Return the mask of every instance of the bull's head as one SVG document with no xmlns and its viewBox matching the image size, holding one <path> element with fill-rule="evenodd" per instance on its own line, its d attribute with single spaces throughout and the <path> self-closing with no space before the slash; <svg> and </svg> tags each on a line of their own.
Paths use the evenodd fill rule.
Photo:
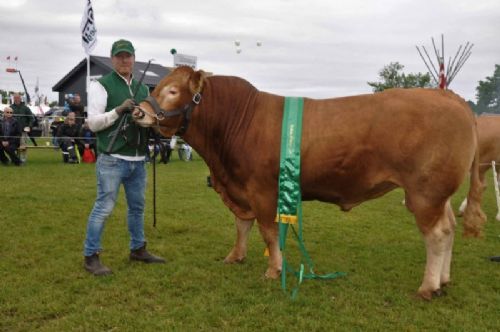
<svg viewBox="0 0 500 332">
<path fill-rule="evenodd" d="M 180 132 L 181 133 L 187 129 L 191 114 L 194 108 L 201 100 L 201 92 L 205 75 L 203 71 L 194 71 L 191 67 L 183 66 L 176 69 L 160 81 L 150 96 L 139 104 L 139 109 L 133 113 L 134 119 L 139 126 L 148 127 L 152 127 L 163 136 L 168 137 Z"/>
</svg>

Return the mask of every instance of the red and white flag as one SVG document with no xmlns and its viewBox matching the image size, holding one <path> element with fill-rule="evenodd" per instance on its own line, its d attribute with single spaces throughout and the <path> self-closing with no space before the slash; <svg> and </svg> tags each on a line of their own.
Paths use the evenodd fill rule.
<svg viewBox="0 0 500 332">
<path fill-rule="evenodd" d="M 439 82 L 439 88 L 441 89 L 445 89 L 447 85 L 446 83 L 446 79 L 444 67 L 444 62 L 440 62 Z"/>
</svg>

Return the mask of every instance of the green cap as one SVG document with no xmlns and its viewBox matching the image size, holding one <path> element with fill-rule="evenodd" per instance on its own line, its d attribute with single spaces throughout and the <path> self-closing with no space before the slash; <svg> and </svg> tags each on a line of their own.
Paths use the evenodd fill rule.
<svg viewBox="0 0 500 332">
<path fill-rule="evenodd" d="M 131 42 L 127 40 L 121 39 L 113 43 L 111 51 L 111 55 L 114 56 L 119 53 L 122 52 L 126 52 L 132 55 L 136 54 L 135 53 L 135 50 Z"/>
</svg>

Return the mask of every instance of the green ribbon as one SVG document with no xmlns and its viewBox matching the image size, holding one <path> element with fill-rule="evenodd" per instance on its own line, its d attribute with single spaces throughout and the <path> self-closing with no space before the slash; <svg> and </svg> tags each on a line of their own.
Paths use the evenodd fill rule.
<svg viewBox="0 0 500 332">
<path fill-rule="evenodd" d="M 281 277 L 282 289 L 286 292 L 286 277 L 287 273 L 291 273 L 297 277 L 297 285 L 292 291 L 292 298 L 296 297 L 300 285 L 304 279 L 332 279 L 346 274 L 339 272 L 331 273 L 324 275 L 317 275 L 314 271 L 314 265 L 304 245 L 302 233 L 302 207 L 300 181 L 300 155 L 302 132 L 302 119 L 304 99 L 299 97 L 285 97 L 284 112 L 282 124 L 279 187 L 278 206 L 277 210 L 279 227 L 279 244 L 283 259 Z M 286 262 L 285 252 L 287 232 L 290 226 L 298 242 L 299 248 L 302 254 L 302 260 L 298 271 L 296 271 Z M 298 232 L 291 224 L 282 222 L 282 215 L 297 217 Z M 304 259 L 309 268 L 309 273 L 304 273 Z"/>
</svg>

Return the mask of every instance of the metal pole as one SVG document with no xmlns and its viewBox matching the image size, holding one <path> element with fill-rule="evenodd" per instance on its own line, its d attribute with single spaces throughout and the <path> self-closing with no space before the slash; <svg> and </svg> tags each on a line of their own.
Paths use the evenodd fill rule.
<svg viewBox="0 0 500 332">
<path fill-rule="evenodd" d="M 499 221 L 500 221 L 500 193 L 498 181 L 498 176 L 496 170 L 496 166 L 495 161 L 490 162 L 492 163 L 493 178 L 496 197 L 496 200 L 498 212 L 496 216 L 496 220 Z"/>
<path fill-rule="evenodd" d="M 153 165 L 153 227 L 157 228 L 156 227 L 156 179 L 156 142 L 157 140 L 155 139 L 153 151 L 153 157 L 152 161 Z M 160 149 L 159 145 L 158 148 L 159 149 Z"/>
<path fill-rule="evenodd" d="M 436 69 L 426 49 L 423 45 L 422 47 L 433 69 L 436 75 L 436 77 L 439 77 L 439 73 Z"/>
<path fill-rule="evenodd" d="M 27 100 L 28 105 L 30 102 L 30 97 L 28 92 L 23 78 L 20 70 L 17 70 L 18 72 L 23 85 Z"/>
<path fill-rule="evenodd" d="M 458 71 L 460 64 L 463 60 L 465 55 L 470 51 L 470 49 L 469 47 L 471 46 L 469 42 L 467 42 L 459 57 L 454 69 L 452 73 L 452 76 L 455 76 Z"/>
<path fill-rule="evenodd" d="M 452 63 L 451 61 L 450 69 L 449 73 L 446 75 L 450 78 L 452 78 L 455 70 L 455 63 L 458 57 L 463 46 L 461 45 L 460 45 L 454 57 Z M 450 79 L 448 79 L 447 84 L 448 86 L 450 83 Z"/>
<path fill-rule="evenodd" d="M 88 94 L 90 79 L 90 54 L 87 54 L 87 68 L 86 85 L 86 99 L 87 103 L 86 103 L 88 106 Z"/>
<path fill-rule="evenodd" d="M 419 54 L 427 68 L 429 73 L 436 83 L 438 83 L 438 82 L 431 69 L 427 63 L 427 62 L 423 56 L 419 48 L 418 47 L 417 45 L 416 48 Z"/>
<path fill-rule="evenodd" d="M 146 73 L 147 72 L 149 68 L 151 63 L 154 59 L 150 59 L 147 64 L 146 67 L 143 72 L 139 81 L 139 84 L 137 85 L 133 95 L 133 99 L 135 100 L 135 98 L 142 83 Z"/>
<path fill-rule="evenodd" d="M 444 36 L 445 35 L 441 34 L 442 44 L 442 53 L 441 55 L 443 63 L 445 58 L 444 47 Z M 445 72 L 445 76 L 446 78 L 446 74 Z"/>
</svg>

